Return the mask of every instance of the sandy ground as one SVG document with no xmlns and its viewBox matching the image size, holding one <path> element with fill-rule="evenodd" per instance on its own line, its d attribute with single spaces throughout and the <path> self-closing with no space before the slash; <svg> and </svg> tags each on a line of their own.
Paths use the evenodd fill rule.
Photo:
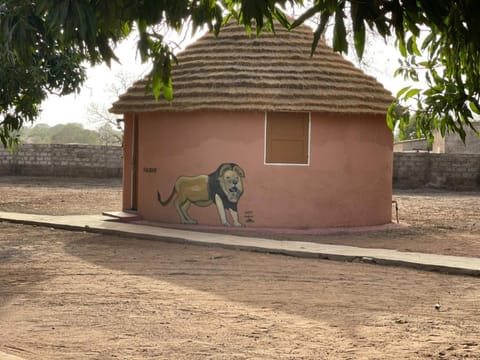
<svg viewBox="0 0 480 360">
<path fill-rule="evenodd" d="M 374 265 L 315 260 L 108 236 L 5 223 L 0 223 L 0 351 L 30 359 L 415 359 L 480 359 L 480 279 Z M 399 202 L 401 220 L 412 225 L 406 229 L 387 232 L 301 236 L 306 240 L 475 256 L 480 256 L 480 193 L 410 192 L 396 192 L 394 199 Z M 120 181 L 18 178 L 0 177 L 0 210 L 53 214 L 87 214 L 118 208 L 120 201 Z M 441 306 L 439 312 L 434 308 L 437 301 Z M 287 235 L 285 240 L 299 235 Z"/>
</svg>

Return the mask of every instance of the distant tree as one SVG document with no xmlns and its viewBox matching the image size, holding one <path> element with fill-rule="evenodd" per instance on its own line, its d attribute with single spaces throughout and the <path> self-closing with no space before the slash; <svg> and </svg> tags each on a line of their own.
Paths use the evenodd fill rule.
<svg viewBox="0 0 480 360">
<path fill-rule="evenodd" d="M 101 144 L 106 146 L 113 145 L 122 145 L 123 140 L 123 136 L 122 132 L 113 128 L 110 123 L 105 123 L 105 124 L 98 128 L 97 131 L 99 135 L 99 139 Z"/>
<path fill-rule="evenodd" d="M 396 137 L 396 140 L 402 141 L 405 140 L 411 140 L 425 138 L 425 137 L 421 129 L 421 124 L 420 126 L 419 120 L 416 119 L 415 115 L 410 117 L 409 122 L 400 122 Z"/>
<path fill-rule="evenodd" d="M 31 128 L 24 128 L 22 134 L 22 142 L 26 143 L 45 144 L 50 144 L 54 143 L 63 144 L 71 143 L 88 144 L 96 145 L 101 144 L 111 144 L 118 143 L 119 134 L 112 129 L 103 129 L 102 132 L 93 130 L 85 129 L 83 125 L 79 123 L 69 123 L 65 124 L 59 124 L 52 127 L 46 124 L 38 124 Z"/>
<path fill-rule="evenodd" d="M 27 143 L 42 144 L 46 144 L 51 143 L 51 129 L 49 125 L 43 123 L 39 123 L 31 128 L 24 128 L 22 135 L 23 142 Z"/>
<path fill-rule="evenodd" d="M 411 118 L 409 122 L 406 124 L 404 124 L 402 131 L 398 133 L 398 140 L 409 140 L 418 139 L 422 138 L 422 134 L 418 132 L 417 133 L 417 128 L 416 123 L 414 118 Z"/>
<path fill-rule="evenodd" d="M 100 138 L 98 132 L 92 130 L 84 129 L 83 125 L 78 123 L 70 123 L 64 124 L 56 125 L 51 128 L 51 143 L 60 144 L 76 143 L 83 144 L 100 144 Z"/>
<path fill-rule="evenodd" d="M 118 116 L 109 112 L 108 110 L 113 102 L 117 99 L 119 95 L 127 91 L 134 81 L 138 79 L 139 75 L 123 70 L 118 72 L 114 76 L 114 81 L 106 85 L 103 90 L 105 96 L 103 102 L 101 102 L 94 100 L 87 105 L 87 120 L 96 127 L 100 133 L 104 132 L 109 143 L 122 144 L 122 138 L 121 131 L 115 131 L 115 129 L 121 130 L 117 122 Z"/>
</svg>

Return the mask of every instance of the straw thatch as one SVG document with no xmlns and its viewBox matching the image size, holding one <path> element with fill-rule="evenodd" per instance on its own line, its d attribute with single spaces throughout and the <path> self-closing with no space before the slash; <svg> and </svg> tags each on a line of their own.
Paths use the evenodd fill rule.
<svg viewBox="0 0 480 360">
<path fill-rule="evenodd" d="M 384 114 L 392 99 L 391 94 L 372 77 L 365 74 L 330 48 L 325 43 L 320 42 L 313 57 L 309 56 L 314 33 L 305 25 L 290 32 L 278 26 L 275 33 L 265 32 L 259 37 L 246 35 L 244 27 L 231 23 L 222 29 L 218 37 L 208 33 L 178 55 L 178 64 L 172 70 L 174 93 L 173 103 L 168 103 L 162 98 L 156 102 L 151 93 L 145 91 L 146 79 L 138 81 L 114 103 L 110 111 L 114 113 L 164 111 L 224 110 L 239 111 L 243 110 L 296 111 L 308 111 L 341 113 Z"/>
</svg>

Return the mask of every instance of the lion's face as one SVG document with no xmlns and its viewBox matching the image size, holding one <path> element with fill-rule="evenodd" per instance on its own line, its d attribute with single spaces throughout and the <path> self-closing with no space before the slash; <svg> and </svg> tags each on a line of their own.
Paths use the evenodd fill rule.
<svg viewBox="0 0 480 360">
<path fill-rule="evenodd" d="M 229 201 L 234 203 L 238 202 L 239 199 L 243 192 L 243 184 L 241 174 L 234 170 L 226 170 L 223 175 L 219 177 L 219 182 L 221 187 L 223 191 L 226 195 Z"/>
</svg>

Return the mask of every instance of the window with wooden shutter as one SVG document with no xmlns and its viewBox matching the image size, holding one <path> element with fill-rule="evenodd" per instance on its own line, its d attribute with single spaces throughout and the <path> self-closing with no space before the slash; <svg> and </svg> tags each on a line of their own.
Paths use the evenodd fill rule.
<svg viewBox="0 0 480 360">
<path fill-rule="evenodd" d="M 310 120 L 310 113 L 280 112 L 267 112 L 266 117 L 265 150 L 265 164 L 288 164 L 309 165 L 309 142 Z"/>
</svg>

